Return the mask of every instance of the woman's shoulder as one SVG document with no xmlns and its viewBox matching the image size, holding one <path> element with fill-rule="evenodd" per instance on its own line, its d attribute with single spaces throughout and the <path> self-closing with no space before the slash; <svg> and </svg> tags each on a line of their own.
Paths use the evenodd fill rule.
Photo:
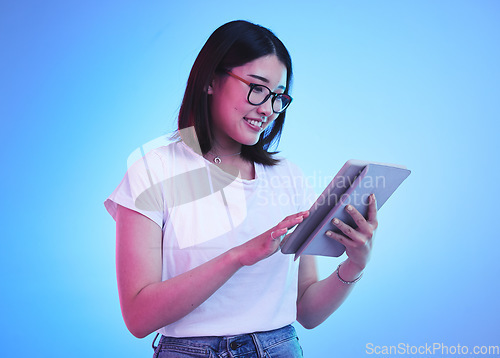
<svg viewBox="0 0 500 358">
<path fill-rule="evenodd" d="M 164 162 L 167 162 L 173 160 L 178 160 L 182 158 L 196 158 L 196 153 L 181 140 L 177 140 L 154 148 L 150 150 L 143 156 L 149 158 L 156 158 Z"/>
<path fill-rule="evenodd" d="M 145 145 L 139 148 L 129 156 L 127 166 L 127 173 L 130 175 L 145 173 L 156 173 L 157 175 L 164 174 L 168 168 L 172 168 L 174 164 L 179 162 L 179 158 L 186 156 L 185 150 L 180 143 L 177 141 L 164 144 L 164 145 L 148 147 Z"/>
<path fill-rule="evenodd" d="M 157 147 L 151 150 L 146 154 L 148 155 L 153 155 L 162 158 L 167 158 L 183 150 L 182 144 L 183 143 L 179 140 L 171 142 L 170 142 L 163 145 Z"/>
<path fill-rule="evenodd" d="M 276 164 L 272 166 L 263 166 L 267 171 L 274 172 L 282 173 L 284 174 L 288 172 L 289 174 L 296 175 L 303 175 L 303 173 L 301 169 L 296 163 L 289 159 L 285 157 L 281 156 L 275 156 L 275 160 L 276 159 L 280 161 Z"/>
</svg>

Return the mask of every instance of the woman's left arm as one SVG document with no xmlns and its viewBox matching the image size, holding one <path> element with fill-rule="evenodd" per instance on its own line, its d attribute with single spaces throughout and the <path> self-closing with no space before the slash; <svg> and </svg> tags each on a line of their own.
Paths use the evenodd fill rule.
<svg viewBox="0 0 500 358">
<path fill-rule="evenodd" d="M 378 224 L 377 219 L 376 200 L 373 193 L 370 198 L 367 218 L 365 218 L 351 205 L 346 206 L 346 210 L 352 217 L 357 226 L 353 228 L 337 219 L 333 219 L 333 223 L 344 234 L 338 234 L 328 230 L 327 235 L 341 243 L 346 247 L 347 260 L 342 263 L 337 270 L 324 280 L 318 281 L 315 260 L 314 256 L 302 256 L 299 267 L 299 274 L 297 308 L 297 321 L 307 329 L 311 329 L 319 325 L 335 311 L 344 301 L 352 290 L 354 285 L 348 283 L 360 277 L 369 259 L 372 248 L 372 238 Z"/>
</svg>

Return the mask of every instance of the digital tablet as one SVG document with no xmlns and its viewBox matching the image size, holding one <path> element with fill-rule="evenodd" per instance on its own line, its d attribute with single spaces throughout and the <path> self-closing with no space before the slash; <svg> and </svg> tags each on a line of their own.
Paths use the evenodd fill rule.
<svg viewBox="0 0 500 358">
<path fill-rule="evenodd" d="M 295 260 L 302 254 L 338 257 L 344 253 L 346 247 L 335 240 L 324 235 L 329 230 L 339 233 L 342 232 L 332 224 L 333 218 L 337 218 L 352 227 L 356 227 L 353 219 L 345 210 L 346 205 L 351 204 L 365 217 L 367 217 L 369 198 L 371 194 L 375 194 L 378 211 L 392 194 L 411 173 L 406 167 L 399 165 L 353 160 L 348 160 L 312 206 L 308 217 L 296 227 L 294 231 L 281 242 L 281 251 L 285 254 L 295 254 Z"/>
</svg>

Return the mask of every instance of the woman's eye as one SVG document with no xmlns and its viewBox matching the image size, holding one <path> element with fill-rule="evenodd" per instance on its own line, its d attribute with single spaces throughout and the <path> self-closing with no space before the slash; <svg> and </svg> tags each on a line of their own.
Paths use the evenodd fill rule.
<svg viewBox="0 0 500 358">
<path fill-rule="evenodd" d="M 258 93 L 262 93 L 264 90 L 264 88 L 260 86 L 256 86 L 253 88 L 253 92 Z"/>
</svg>

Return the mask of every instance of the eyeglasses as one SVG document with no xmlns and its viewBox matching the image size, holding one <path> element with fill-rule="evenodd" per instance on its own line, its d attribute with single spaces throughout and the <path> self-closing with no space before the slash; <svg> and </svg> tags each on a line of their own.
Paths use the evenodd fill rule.
<svg viewBox="0 0 500 358">
<path fill-rule="evenodd" d="M 292 101 L 292 97 L 286 94 L 272 92 L 268 87 L 263 85 L 252 83 L 232 73 L 233 72 L 226 71 L 228 75 L 250 86 L 250 89 L 248 94 L 247 99 L 249 103 L 256 106 L 260 105 L 264 103 L 272 96 L 271 100 L 272 108 L 274 113 L 281 113 L 285 111 Z"/>
</svg>

